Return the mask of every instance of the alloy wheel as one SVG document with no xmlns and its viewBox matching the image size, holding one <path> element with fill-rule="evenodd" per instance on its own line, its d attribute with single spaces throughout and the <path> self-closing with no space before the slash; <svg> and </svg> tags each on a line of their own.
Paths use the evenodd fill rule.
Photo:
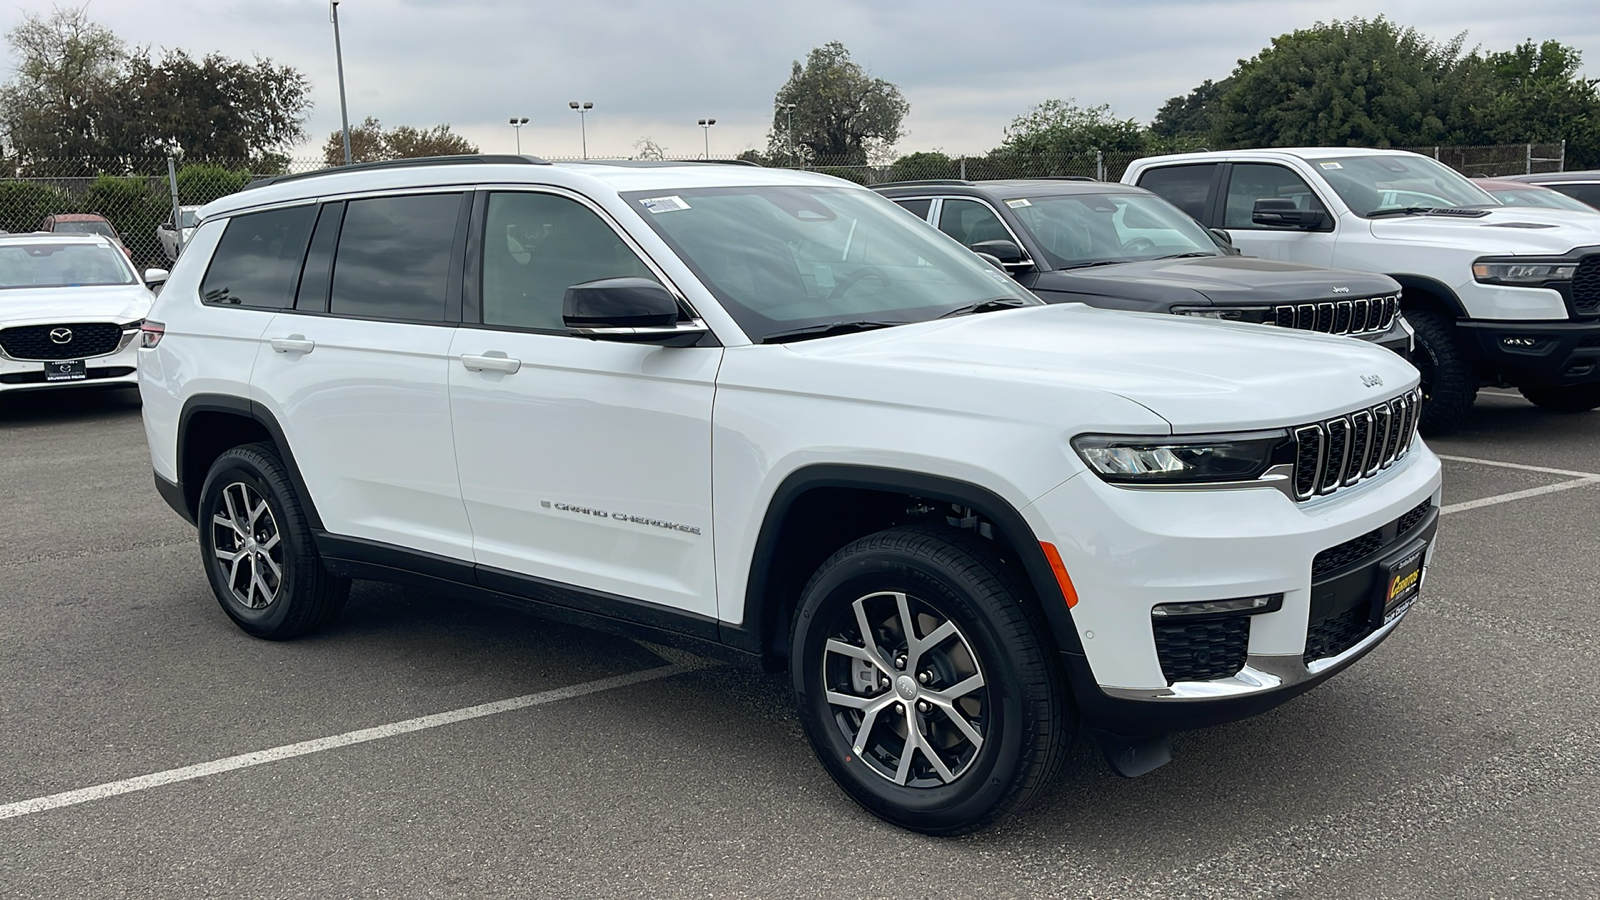
<svg viewBox="0 0 1600 900">
<path fill-rule="evenodd" d="M 265 498 L 251 486 L 242 482 L 232 482 L 221 492 L 222 510 L 215 512 L 211 521 L 211 536 L 216 562 L 235 601 L 248 609 L 264 609 L 276 600 L 283 585 L 284 563 L 281 536 L 277 523 Z"/>
<path fill-rule="evenodd" d="M 879 592 L 857 598 L 832 626 L 822 652 L 826 697 L 836 726 L 855 754 L 877 774 L 899 785 L 920 788 L 940 787 L 956 781 L 970 768 L 984 745 L 991 701 L 979 660 L 958 626 L 931 603 L 902 592 Z"/>
</svg>

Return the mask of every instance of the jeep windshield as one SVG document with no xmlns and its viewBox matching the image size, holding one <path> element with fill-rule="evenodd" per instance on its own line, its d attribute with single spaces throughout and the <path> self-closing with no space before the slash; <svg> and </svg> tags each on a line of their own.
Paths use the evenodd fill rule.
<svg viewBox="0 0 1600 900">
<path fill-rule="evenodd" d="M 0 289 L 118 285 L 136 284 L 135 274 L 118 251 L 108 246 L 93 244 L 0 243 Z"/>
<path fill-rule="evenodd" d="M 1165 200 L 1152 194 L 1130 192 L 1105 194 L 1075 194 L 1013 199 L 1005 201 L 1038 244 L 1053 268 L 1061 269 L 1178 257 L 1223 255 L 1217 244 L 1199 223 Z"/>
<path fill-rule="evenodd" d="M 888 200 L 865 190 L 806 185 L 768 185 L 637 192 L 622 195 L 693 271 L 753 341 L 794 340 L 932 320 L 965 307 L 976 313 L 1005 307 L 988 302 L 1003 299 L 1030 306 L 1043 304 L 1011 279 L 945 235 L 911 217 Z"/>
<path fill-rule="evenodd" d="M 1309 161 L 1355 214 L 1366 217 L 1443 209 L 1483 209 L 1501 206 L 1496 199 L 1462 175 L 1433 159 L 1419 156 L 1357 156 Z"/>
</svg>

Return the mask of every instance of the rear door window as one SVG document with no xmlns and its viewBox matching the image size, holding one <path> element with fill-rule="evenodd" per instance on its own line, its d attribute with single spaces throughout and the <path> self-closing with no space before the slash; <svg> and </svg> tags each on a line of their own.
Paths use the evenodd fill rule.
<svg viewBox="0 0 1600 900">
<path fill-rule="evenodd" d="M 1149 170 L 1139 176 L 1138 185 L 1159 195 L 1195 219 L 1203 222 L 1208 197 L 1215 174 L 1217 163 L 1162 167 Z"/>
<path fill-rule="evenodd" d="M 213 255 L 200 289 L 204 303 L 270 309 L 292 308 L 308 240 L 317 212 L 315 204 L 234 216 L 230 219 Z"/>
<path fill-rule="evenodd" d="M 460 193 L 436 193 L 352 200 L 346 206 L 334 262 L 329 312 L 336 315 L 437 323 L 446 319 L 449 276 L 462 200 Z"/>
</svg>

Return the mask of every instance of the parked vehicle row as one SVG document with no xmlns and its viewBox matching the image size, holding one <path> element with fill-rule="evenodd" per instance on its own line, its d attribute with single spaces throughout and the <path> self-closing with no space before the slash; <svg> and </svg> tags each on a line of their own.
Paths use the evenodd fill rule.
<svg viewBox="0 0 1600 900">
<path fill-rule="evenodd" d="M 1222 230 L 1209 231 L 1161 197 L 1140 188 L 1074 179 L 1026 179 L 979 182 L 929 181 L 877 186 L 876 190 L 974 250 L 991 257 L 1023 285 L 1048 302 L 1081 302 L 1102 308 L 1169 313 L 1360 337 L 1409 356 L 1412 335 L 1399 311 L 1400 285 L 1385 275 L 1242 257 Z"/>
<path fill-rule="evenodd" d="M 1131 163 L 1122 180 L 1158 192 L 1204 224 L 1228 230 L 1234 245 L 1256 257 L 1385 273 L 1403 286 L 1402 310 L 1416 333 L 1424 397 L 1424 427 L 1445 431 L 1462 423 L 1482 383 L 1514 385 L 1534 404 L 1554 410 L 1583 411 L 1600 406 L 1600 216 L 1566 210 L 1504 205 L 1468 179 L 1433 159 L 1404 151 L 1315 148 L 1207 152 L 1144 158 Z"/>
<path fill-rule="evenodd" d="M 139 363 L 145 425 L 160 495 L 196 528 L 202 564 L 222 609 L 247 633 L 278 640 L 315 630 L 339 614 L 353 577 L 448 585 L 571 619 L 787 666 L 801 723 L 825 769 L 852 798 L 894 824 L 939 835 L 974 829 L 1018 807 L 1049 783 L 1075 725 L 1089 729 L 1119 772 L 1137 776 L 1167 761 L 1169 732 L 1258 713 L 1321 683 L 1385 640 L 1413 607 L 1427 570 L 1438 513 L 1440 462 L 1417 438 L 1418 372 L 1395 353 L 1349 337 L 1220 320 L 1045 303 L 961 244 L 867 189 L 817 174 L 709 164 L 548 164 L 526 156 L 381 163 L 268 182 L 210 204 L 143 327 Z M 1152 243 L 1210 241 L 1203 230 L 1144 209 L 1120 221 Z M 1125 204 L 1148 193 L 1106 190 Z"/>
<path fill-rule="evenodd" d="M 1510 176 L 1508 180 L 1548 187 L 1580 201 L 1593 208 L 1600 209 L 1600 170 L 1588 170 L 1548 173 L 1539 173 L 1516 176 Z"/>
</svg>

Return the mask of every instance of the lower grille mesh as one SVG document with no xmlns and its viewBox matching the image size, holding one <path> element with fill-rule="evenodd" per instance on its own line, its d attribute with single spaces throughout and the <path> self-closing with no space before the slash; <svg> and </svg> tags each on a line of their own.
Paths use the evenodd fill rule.
<svg viewBox="0 0 1600 900">
<path fill-rule="evenodd" d="M 1179 681 L 1198 681 L 1229 677 L 1238 673 L 1246 665 L 1249 633 L 1249 617 L 1243 615 L 1197 622 L 1161 623 L 1153 626 L 1157 651 L 1162 670 L 1169 684 Z"/>
</svg>

